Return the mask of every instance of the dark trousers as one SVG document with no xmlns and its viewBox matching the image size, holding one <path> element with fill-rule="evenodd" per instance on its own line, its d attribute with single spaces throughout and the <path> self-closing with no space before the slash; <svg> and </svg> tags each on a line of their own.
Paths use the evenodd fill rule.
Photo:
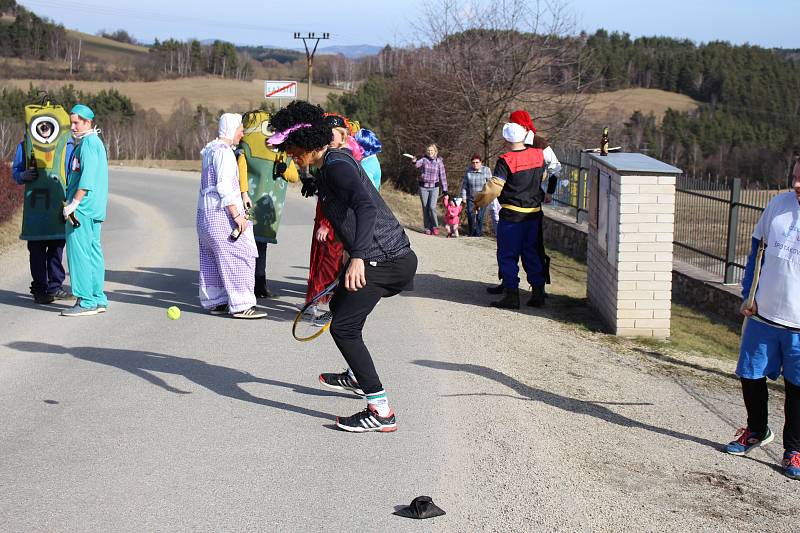
<svg viewBox="0 0 800 533">
<path fill-rule="evenodd" d="M 256 247 L 258 252 L 258 256 L 256 260 L 255 269 L 255 278 L 261 277 L 266 278 L 267 254 L 267 249 L 268 243 L 256 241 Z"/>
<path fill-rule="evenodd" d="M 365 261 L 366 286 L 354 292 L 346 290 L 343 278 L 335 291 L 330 306 L 333 315 L 330 331 L 334 341 L 353 372 L 360 387 L 368 395 L 384 390 L 369 352 L 363 341 L 362 332 L 367 317 L 382 297 L 389 297 L 411 288 L 417 267 L 417 258 L 412 250 L 406 255 L 392 261 L 381 262 L 374 266 Z"/>
<path fill-rule="evenodd" d="M 766 431 L 768 423 L 768 392 L 766 378 L 756 379 L 750 379 L 740 378 L 742 386 L 743 397 L 748 416 L 747 425 L 750 430 L 762 434 Z M 785 405 L 785 423 L 783 431 L 783 442 L 785 450 L 794 451 L 800 451 L 800 386 L 791 383 L 784 379 L 786 392 Z"/>
<path fill-rule="evenodd" d="M 36 295 L 53 294 L 61 288 L 65 278 L 65 270 L 62 262 L 65 240 L 32 240 L 27 242 L 29 253 L 30 270 L 32 278 L 30 290 L 31 294 Z"/>
<path fill-rule="evenodd" d="M 500 276 L 504 287 L 512 289 L 519 287 L 519 261 L 521 257 L 528 281 L 531 286 L 538 289 L 543 289 L 546 281 L 544 265 L 540 251 L 541 223 L 541 216 L 518 222 L 511 222 L 501 219 L 497 226 L 497 258 Z"/>
<path fill-rule="evenodd" d="M 474 203 L 473 199 L 469 198 L 466 201 L 467 217 L 470 236 L 478 237 L 482 235 L 484 224 L 484 216 L 487 208 L 486 207 L 479 209 L 476 214 L 474 207 Z"/>
</svg>

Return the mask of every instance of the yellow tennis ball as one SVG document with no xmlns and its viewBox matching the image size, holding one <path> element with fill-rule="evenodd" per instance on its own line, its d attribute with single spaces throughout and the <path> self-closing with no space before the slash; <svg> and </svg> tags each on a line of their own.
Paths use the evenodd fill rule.
<svg viewBox="0 0 800 533">
<path fill-rule="evenodd" d="M 181 315 L 180 309 L 176 306 L 172 306 L 167 309 L 167 314 L 168 318 L 172 320 L 176 320 L 180 318 L 180 313 Z"/>
</svg>

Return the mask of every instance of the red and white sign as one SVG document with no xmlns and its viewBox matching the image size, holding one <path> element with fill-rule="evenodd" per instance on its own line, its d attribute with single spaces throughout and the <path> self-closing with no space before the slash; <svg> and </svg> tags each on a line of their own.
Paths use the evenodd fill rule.
<svg viewBox="0 0 800 533">
<path fill-rule="evenodd" d="M 297 94 L 297 81 L 265 81 L 264 97 L 268 99 L 273 98 L 296 98 Z"/>
</svg>

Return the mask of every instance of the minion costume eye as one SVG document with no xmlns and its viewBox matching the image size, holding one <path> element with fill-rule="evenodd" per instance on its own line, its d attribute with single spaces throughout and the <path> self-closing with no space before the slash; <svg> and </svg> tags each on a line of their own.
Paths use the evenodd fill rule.
<svg viewBox="0 0 800 533">
<path fill-rule="evenodd" d="M 42 144 L 50 144 L 59 138 L 60 126 L 56 118 L 48 115 L 43 115 L 33 119 L 30 124 L 30 134 L 36 141 Z"/>
</svg>

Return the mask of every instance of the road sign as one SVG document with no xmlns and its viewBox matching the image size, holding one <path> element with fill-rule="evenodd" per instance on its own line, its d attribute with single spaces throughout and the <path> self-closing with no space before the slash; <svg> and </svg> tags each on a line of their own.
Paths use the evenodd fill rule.
<svg viewBox="0 0 800 533">
<path fill-rule="evenodd" d="M 265 83 L 264 97 L 268 99 L 275 98 L 296 98 L 297 94 L 297 81 L 271 81 L 267 80 Z"/>
</svg>

